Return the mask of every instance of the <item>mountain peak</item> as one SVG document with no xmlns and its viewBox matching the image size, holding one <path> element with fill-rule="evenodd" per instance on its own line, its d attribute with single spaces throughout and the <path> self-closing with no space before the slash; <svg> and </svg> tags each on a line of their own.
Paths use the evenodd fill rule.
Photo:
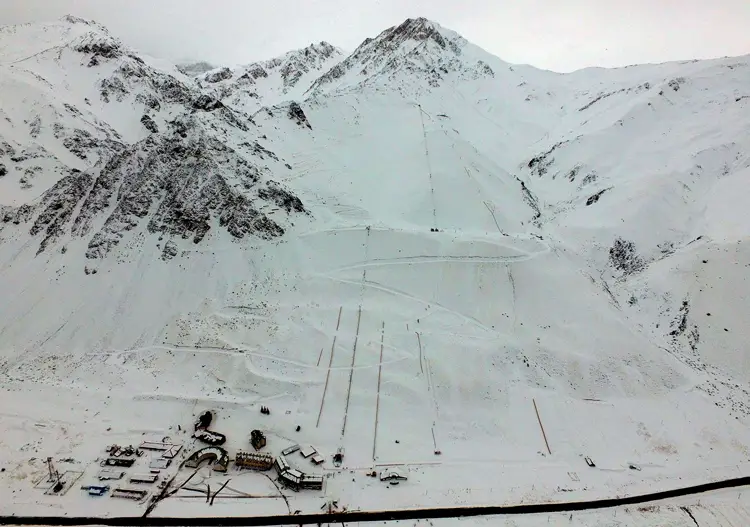
<svg viewBox="0 0 750 527">
<path fill-rule="evenodd" d="M 265 67 L 271 69 L 293 62 L 301 63 L 318 70 L 319 63 L 323 62 L 337 55 L 343 54 L 340 49 L 325 41 L 321 41 L 317 43 L 312 43 L 307 47 L 290 51 L 278 57 L 262 62 Z"/>
<path fill-rule="evenodd" d="M 421 40 L 427 37 L 431 33 L 439 29 L 439 25 L 423 17 L 418 17 L 416 18 L 407 18 L 404 22 L 397 26 L 394 26 L 388 30 L 396 34 L 407 34 L 416 40 Z"/>
<path fill-rule="evenodd" d="M 446 40 L 461 36 L 452 32 L 445 30 L 438 24 L 423 17 L 409 18 L 399 25 L 390 28 L 384 31 L 373 40 L 388 44 L 386 47 L 393 49 L 408 42 L 419 44 L 431 40 L 438 44 L 443 50 L 446 46 Z"/>
<path fill-rule="evenodd" d="M 412 73 L 421 72 L 428 78 L 430 85 L 435 86 L 440 80 L 442 74 L 457 73 L 466 73 L 472 77 L 494 75 L 493 71 L 474 53 L 469 57 L 463 56 L 468 43 L 462 36 L 423 17 L 407 19 L 399 25 L 386 29 L 374 38 L 368 38 L 347 58 L 318 79 L 309 90 L 311 94 L 341 86 L 369 82 L 377 77 L 389 77 L 399 71 Z"/>
<path fill-rule="evenodd" d="M 84 25 L 94 27 L 101 31 L 108 32 L 105 26 L 93 20 L 84 18 L 69 14 L 67 14 L 60 19 L 60 21 L 76 25 Z"/>
</svg>

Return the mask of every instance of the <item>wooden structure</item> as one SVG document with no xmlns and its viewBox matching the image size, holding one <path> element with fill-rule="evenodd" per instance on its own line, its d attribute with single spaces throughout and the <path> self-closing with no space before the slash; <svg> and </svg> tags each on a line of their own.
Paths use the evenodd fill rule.
<svg viewBox="0 0 750 527">
<path fill-rule="evenodd" d="M 291 467 L 284 456 L 280 455 L 275 459 L 274 466 L 278 474 L 279 480 L 286 486 L 296 491 L 303 489 L 308 489 L 321 490 L 323 487 L 323 476 L 307 474 Z"/>
<path fill-rule="evenodd" d="M 274 459 L 272 454 L 251 452 L 238 452 L 235 459 L 235 463 L 237 467 L 248 468 L 254 470 L 265 471 L 270 470 L 274 464 Z"/>
<path fill-rule="evenodd" d="M 265 435 L 259 430 L 253 430 L 251 433 L 251 437 L 250 442 L 256 451 L 266 446 L 267 441 Z"/>
<path fill-rule="evenodd" d="M 212 467 L 214 471 L 226 472 L 228 467 L 229 461 L 228 453 L 223 448 L 217 447 L 206 447 L 195 452 L 185 461 L 184 466 L 191 468 L 198 468 L 202 462 L 207 461 L 214 463 Z"/>
</svg>

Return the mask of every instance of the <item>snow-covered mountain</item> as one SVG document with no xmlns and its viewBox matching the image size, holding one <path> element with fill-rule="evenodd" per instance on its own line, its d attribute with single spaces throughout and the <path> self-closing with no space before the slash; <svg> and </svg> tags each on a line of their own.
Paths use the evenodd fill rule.
<svg viewBox="0 0 750 527">
<path fill-rule="evenodd" d="M 344 51 L 326 42 L 320 42 L 301 49 L 291 51 L 279 57 L 235 68 L 221 67 L 204 72 L 196 76 L 201 86 L 207 89 L 212 89 L 212 93 L 226 105 L 240 111 L 253 113 L 263 106 L 271 106 L 281 102 L 299 99 L 315 80 L 343 58 Z"/>
<path fill-rule="evenodd" d="M 6 26 L 1 35 L 10 59 L 3 64 L 3 78 L 9 97 L 3 107 L 6 118 L 2 130 L 5 175 L 2 181 L 5 205 L 24 203 L 13 211 L 5 211 L 3 222 L 15 225 L 32 224 L 31 234 L 44 234 L 38 249 L 42 253 L 52 241 L 69 236 L 92 236 L 86 253 L 89 258 L 102 257 L 120 241 L 123 232 L 147 225 L 148 231 L 200 240 L 214 224 L 227 229 L 236 238 L 252 233 L 265 237 L 281 235 L 283 227 L 257 209 L 265 203 L 280 204 L 291 211 L 304 212 L 300 202 L 268 178 L 275 172 L 288 170 L 274 154 L 261 146 L 251 118 L 226 107 L 172 67 L 138 55 L 95 23 L 68 17 L 59 22 L 40 26 Z"/>
<path fill-rule="evenodd" d="M 346 467 L 356 471 L 377 463 L 421 464 L 400 494 L 347 478 L 329 479 L 324 496 L 361 508 L 493 502 L 502 494 L 508 502 L 619 493 L 713 475 L 746 460 L 750 362 L 744 350 L 750 220 L 744 208 L 750 189 L 750 60 L 746 57 L 558 74 L 504 62 L 436 23 L 418 17 L 367 39 L 349 55 L 325 42 L 240 68 L 179 69 L 134 51 L 93 22 L 68 17 L 50 24 L 3 27 L 0 31 L 0 326 L 0 369 L 8 407 L 32 393 L 54 393 L 72 405 L 68 423 L 154 430 L 190 426 L 196 406 L 220 408 L 231 448 L 242 448 L 258 403 L 275 405 L 266 428 L 272 442 L 313 442 L 322 452 L 346 451 Z M 68 448 L 88 457 L 102 438 L 92 431 Z M 94 416 L 81 410 L 83 393 L 109 394 Z M 114 425 L 106 415 L 123 408 L 138 408 Z M 581 456 L 592 456 L 605 471 L 581 469 Z M 31 412 L 46 420 L 56 406 L 39 403 Z M 630 464 L 646 468 L 634 479 Z"/>
</svg>

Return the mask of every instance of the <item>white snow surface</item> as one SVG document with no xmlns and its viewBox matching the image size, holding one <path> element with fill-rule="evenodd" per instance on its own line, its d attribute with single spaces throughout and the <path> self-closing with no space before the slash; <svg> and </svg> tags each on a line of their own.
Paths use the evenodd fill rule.
<svg viewBox="0 0 750 527">
<path fill-rule="evenodd" d="M 152 516 L 313 513 L 330 501 L 351 510 L 541 502 L 621 496 L 748 474 L 750 361 L 746 348 L 749 299 L 750 58 L 745 57 L 557 74 L 505 63 L 436 23 L 416 18 L 366 41 L 349 56 L 324 43 L 260 64 L 269 76 L 241 79 L 258 65 L 231 71 L 217 82 L 187 78 L 171 66 L 128 49 L 97 24 L 71 18 L 45 25 L 8 26 L 0 29 L 0 165 L 0 220 L 43 202 L 47 191 L 74 168 L 96 176 L 117 147 L 93 146 L 82 159 L 62 143 L 73 128 L 127 147 L 165 133 L 170 121 L 190 115 L 202 133 L 238 150 L 257 141 L 279 159 L 264 158 L 263 177 L 278 181 L 301 200 L 309 214 L 286 214 L 268 202 L 259 209 L 286 230 L 280 238 L 233 237 L 214 220 L 202 241 L 151 231 L 139 219 L 115 234 L 119 242 L 107 256 L 91 260 L 88 237 L 66 226 L 44 249 L 26 221 L 0 222 L 0 468 L 0 508 L 4 514 L 142 515 L 146 504 L 88 496 L 77 488 L 94 482 L 106 446 L 168 437 L 185 443 L 185 456 L 201 446 L 189 437 L 197 415 L 210 408 L 216 415 L 212 429 L 227 435 L 229 456 L 248 448 L 250 430 L 262 429 L 274 456 L 291 444 L 313 445 L 327 460 L 318 468 L 294 453 L 288 458 L 299 470 L 326 475 L 324 491 L 282 491 L 259 473 L 201 469 L 192 486 L 216 489 L 229 477 L 233 481 L 211 507 L 185 490 L 159 503 Z M 747 493 L 733 491 L 646 508 L 574 514 L 580 525 L 691 525 L 686 506 L 702 525 L 744 525 L 750 517 Z M 211 113 L 193 114 L 186 103 L 163 98 L 166 75 L 193 96 L 208 94 L 254 125 L 243 131 Z M 47 496 L 33 486 L 46 475 L 47 455 L 63 469 L 85 473 L 65 496 Z M 436 520 L 415 525 L 567 525 L 568 514 L 549 517 Z M 88 42 L 115 43 L 120 53 L 94 67 L 75 47 Z M 365 473 L 394 465 L 409 478 L 393 488 Z M 101 95 L 102 80 L 115 77 L 129 83 L 121 97 Z M 281 71 L 292 62 L 301 74 L 294 86 L 285 86 Z M 147 112 L 161 130 L 151 135 L 139 119 Z M 339 447 L 346 453 L 340 469 L 330 461 Z M 289 117 L 293 99 L 307 121 Z M 174 258 L 160 258 L 168 242 L 176 248 Z M 166 470 L 183 482 L 191 470 Z M 245 493 L 267 499 L 229 499 Z M 139 64 L 147 74 L 128 75 Z"/>
</svg>

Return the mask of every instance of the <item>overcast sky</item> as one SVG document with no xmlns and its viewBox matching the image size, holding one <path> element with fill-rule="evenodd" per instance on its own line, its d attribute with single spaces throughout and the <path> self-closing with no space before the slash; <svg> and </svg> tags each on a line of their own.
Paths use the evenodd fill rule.
<svg viewBox="0 0 750 527">
<path fill-rule="evenodd" d="M 424 16 L 460 33 L 467 39 L 509 62 L 524 63 L 558 71 L 569 71 L 589 66 L 618 66 L 636 63 L 749 54 L 750 50 L 750 0 L 220 0 L 0 0 L 0 25 L 51 20 L 69 13 L 100 22 L 129 45 L 151 55 L 177 62 L 188 59 L 205 60 L 222 65 L 233 65 L 268 58 L 324 39 L 351 52 L 362 40 L 410 17 Z"/>
</svg>

